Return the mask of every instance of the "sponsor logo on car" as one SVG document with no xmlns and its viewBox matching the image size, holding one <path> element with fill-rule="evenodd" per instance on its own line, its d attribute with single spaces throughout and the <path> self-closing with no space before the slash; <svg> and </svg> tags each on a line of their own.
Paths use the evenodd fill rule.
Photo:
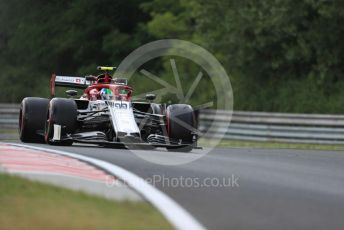
<svg viewBox="0 0 344 230">
<path fill-rule="evenodd" d="M 80 77 L 66 76 L 56 76 L 56 77 L 55 81 L 57 82 L 72 83 L 81 84 L 85 84 L 85 79 Z"/>
<path fill-rule="evenodd" d="M 131 103 L 125 102 L 119 101 L 121 102 L 111 101 L 107 101 L 108 106 L 112 108 L 119 109 L 127 109 L 132 107 Z"/>
</svg>

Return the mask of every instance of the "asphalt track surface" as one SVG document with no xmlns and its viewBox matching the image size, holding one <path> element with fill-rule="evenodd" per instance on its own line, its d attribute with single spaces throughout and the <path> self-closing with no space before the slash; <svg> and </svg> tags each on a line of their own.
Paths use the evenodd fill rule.
<svg viewBox="0 0 344 230">
<path fill-rule="evenodd" d="M 160 178 L 164 177 L 165 183 L 155 181 L 155 186 L 168 195 L 190 212 L 199 222 L 209 229 L 299 229 L 344 229 L 344 152 L 334 151 L 325 151 L 246 149 L 214 149 L 203 157 L 191 163 L 175 166 L 167 166 L 150 163 L 138 157 L 128 150 L 83 146 L 60 147 L 36 144 L 31 145 L 61 150 L 79 154 L 103 160 L 120 166 L 136 174 L 145 179 Z M 212 186 L 206 187 L 195 183 L 182 186 L 167 185 L 166 178 L 181 178 L 196 178 L 203 185 L 203 179 L 212 178 L 233 178 L 232 184 L 226 183 L 227 187 Z M 170 153 L 163 150 L 147 151 L 147 153 L 165 156 Z M 174 153 L 186 158 L 198 153 Z M 217 184 L 217 179 L 213 183 Z"/>
</svg>

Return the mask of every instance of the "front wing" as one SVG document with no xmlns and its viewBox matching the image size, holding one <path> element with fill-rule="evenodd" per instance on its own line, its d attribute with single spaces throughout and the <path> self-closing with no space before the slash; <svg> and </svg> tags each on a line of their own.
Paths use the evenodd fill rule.
<svg viewBox="0 0 344 230">
<path fill-rule="evenodd" d="M 197 147 L 196 143 L 187 144 L 174 141 L 167 140 L 166 143 L 150 142 L 145 142 L 139 139 L 132 139 L 130 138 L 126 139 L 122 139 L 121 142 L 115 141 L 109 141 L 104 138 L 103 133 L 99 132 L 87 132 L 83 133 L 80 133 L 62 137 L 56 140 L 52 139 L 52 142 L 56 141 L 57 143 L 61 141 L 67 140 L 71 140 L 76 143 L 91 144 L 100 145 L 110 147 L 124 148 L 133 149 L 151 149 L 160 147 L 165 148 L 175 149 L 191 146 L 196 149 L 201 149 L 201 147 Z"/>
</svg>

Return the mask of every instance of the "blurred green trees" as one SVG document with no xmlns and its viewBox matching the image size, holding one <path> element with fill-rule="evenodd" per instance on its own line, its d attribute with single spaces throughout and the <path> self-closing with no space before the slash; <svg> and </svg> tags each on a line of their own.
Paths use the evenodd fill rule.
<svg viewBox="0 0 344 230">
<path fill-rule="evenodd" d="M 148 40 L 148 34 L 140 32 L 138 24 L 148 20 L 148 15 L 140 9 L 141 0 L 119 0 L 115 1 L 107 0 L 90 1 L 82 0 L 69 1 L 65 0 L 42 1 L 36 0 L 0 0 L 0 65 L 1 69 L 0 80 L 4 87 L 2 95 L 11 95 L 1 98 L 0 100 L 13 102 L 19 101 L 26 96 L 47 95 L 50 75 L 54 72 L 67 75 L 87 74 L 95 72 L 96 65 L 115 65 L 132 50 Z"/>
<path fill-rule="evenodd" d="M 46 94 L 48 81 L 50 73 L 55 72 L 66 74 L 84 74 L 93 73 L 96 65 L 101 64 L 116 65 L 134 49 L 147 42 L 159 39 L 172 38 L 189 40 L 206 48 L 218 58 L 230 75 L 234 93 L 234 108 L 240 110 L 299 112 L 344 113 L 343 75 L 344 45 L 344 2 L 328 0 L 265 0 L 261 1 L 251 0 L 121 0 L 112 1 L 108 0 L 91 1 L 83 0 L 66 1 L 0 0 L 0 81 L 4 87 L 2 101 L 19 101 L 23 96 Z M 180 65 L 180 69 L 195 77 L 199 69 L 188 66 L 187 62 L 177 60 Z M 157 66 L 153 68 L 160 76 L 168 78 L 169 66 Z"/>
</svg>

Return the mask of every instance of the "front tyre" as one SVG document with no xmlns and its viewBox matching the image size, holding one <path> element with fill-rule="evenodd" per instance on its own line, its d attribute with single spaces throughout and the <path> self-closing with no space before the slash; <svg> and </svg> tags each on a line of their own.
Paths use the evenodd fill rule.
<svg viewBox="0 0 344 230">
<path fill-rule="evenodd" d="M 194 111 L 190 105 L 182 104 L 177 104 L 173 105 L 169 105 L 166 110 L 167 130 L 170 139 L 175 140 L 183 144 L 187 144 L 189 146 L 181 147 L 167 147 L 167 151 L 171 151 L 190 152 L 193 148 L 195 139 L 193 141 L 194 135 L 194 131 L 196 122 L 195 121 Z"/>
<path fill-rule="evenodd" d="M 49 103 L 49 99 L 33 97 L 27 97 L 22 100 L 20 108 L 19 121 L 19 137 L 22 142 L 33 143 L 44 143 L 44 136 L 43 136 L 45 125 L 46 119 L 46 115 L 48 108 Z"/>
<path fill-rule="evenodd" d="M 47 120 L 45 128 L 45 139 L 46 143 L 53 145 L 62 145 L 67 146 L 73 144 L 73 140 L 68 139 L 68 135 L 74 133 L 77 127 L 77 106 L 74 100 L 61 98 L 53 98 L 49 104 L 49 109 L 47 115 Z M 54 125 L 58 125 L 61 126 L 61 133 L 60 140 L 53 140 L 54 134 Z"/>
</svg>

